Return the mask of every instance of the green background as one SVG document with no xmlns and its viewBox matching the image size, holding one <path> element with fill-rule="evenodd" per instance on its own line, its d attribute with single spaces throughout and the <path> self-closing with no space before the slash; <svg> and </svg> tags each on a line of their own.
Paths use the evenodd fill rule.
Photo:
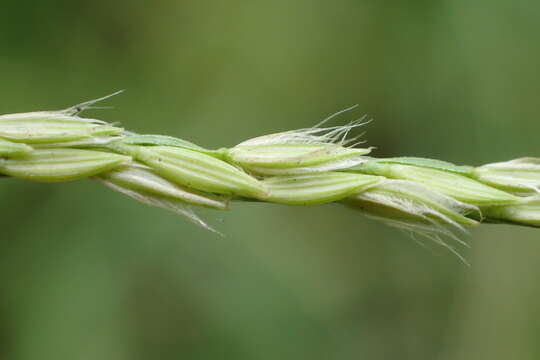
<svg viewBox="0 0 540 360">
<path fill-rule="evenodd" d="M 406 235 L 340 206 L 292 207 L 258 204 L 235 204 L 229 212 L 201 211 L 203 217 L 226 235 L 223 239 L 167 212 L 146 207 L 89 180 L 63 184 L 43 184 L 3 179 L 0 186 L 0 359 L 538 359 L 540 355 L 540 281 L 540 230 L 497 225 L 480 226 L 464 237 L 472 248 L 459 250 L 473 265 L 468 268 L 443 247 L 421 247 Z M 174 135 L 208 147 L 231 146 L 250 137 L 313 125 L 328 115 L 355 103 L 359 108 L 333 121 L 336 125 L 365 115 L 375 120 L 365 127 L 367 144 L 376 147 L 375 156 L 423 156 L 474 165 L 526 156 L 539 156 L 540 4 L 533 1 L 472 0 L 406 1 L 305 1 L 172 1 L 5 1 L 0 10 L 0 113 L 58 109 L 121 89 L 129 91 L 109 101 L 116 109 L 85 114 L 120 124 L 136 132 Z"/>
</svg>

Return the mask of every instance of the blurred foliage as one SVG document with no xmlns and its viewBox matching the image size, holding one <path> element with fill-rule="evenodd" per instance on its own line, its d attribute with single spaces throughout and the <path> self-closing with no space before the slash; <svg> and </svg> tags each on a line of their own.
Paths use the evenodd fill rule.
<svg viewBox="0 0 540 360">
<path fill-rule="evenodd" d="M 403 234 L 336 205 L 308 208 L 236 203 L 228 213 L 206 211 L 203 215 L 227 235 L 223 239 L 171 214 L 146 207 L 89 181 L 64 184 L 41 184 L 2 179 L 0 233 L 0 359 L 539 359 L 540 309 L 536 301 L 540 288 L 537 278 L 540 231 L 503 226 L 481 226 L 466 237 L 472 248 L 461 252 L 473 264 L 469 269 L 443 248 L 428 251 Z M 360 103 L 359 109 L 333 121 L 338 123 L 366 115 L 375 120 L 366 127 L 368 144 L 377 147 L 376 156 L 426 156 L 472 165 L 526 156 L 539 156 L 539 119 L 540 3 L 529 1 L 378 1 L 374 0 L 312 1 L 129 1 L 5 0 L 0 13 L 0 113 L 61 108 L 123 88 L 129 91 L 111 101 L 116 109 L 88 114 L 140 132 L 173 135 L 210 147 L 228 146 L 257 135 L 309 126 L 351 104 Z"/>
</svg>

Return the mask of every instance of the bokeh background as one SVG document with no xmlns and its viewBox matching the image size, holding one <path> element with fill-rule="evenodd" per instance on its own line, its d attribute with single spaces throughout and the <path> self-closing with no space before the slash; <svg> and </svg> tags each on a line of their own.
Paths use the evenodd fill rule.
<svg viewBox="0 0 540 360">
<path fill-rule="evenodd" d="M 310 208 L 236 203 L 228 213 L 203 211 L 203 216 L 227 236 L 221 238 L 165 211 L 146 207 L 89 180 L 65 184 L 42 184 L 13 180 L 0 181 L 0 359 L 464 359 L 538 359 L 540 355 L 540 230 L 489 224 L 472 230 L 466 239 L 472 248 L 459 250 L 473 266 L 468 267 L 443 248 L 425 249 L 403 234 L 334 204 Z M 540 3 L 529 1 L 420 0 L 416 1 L 343 0 L 205 1 L 5 0 L 0 11 L 0 113 L 62 108 L 121 89 L 129 91 L 109 101 L 116 109 L 87 113 L 142 133 L 159 133 L 178 136 L 208 147 L 230 146 L 250 137 L 313 125 L 328 115 L 356 103 L 359 108 L 333 121 L 336 125 L 365 115 L 375 120 L 365 127 L 367 144 L 377 147 L 376 156 L 424 156 L 473 165 L 525 156 L 539 156 L 540 32 Z"/>
</svg>

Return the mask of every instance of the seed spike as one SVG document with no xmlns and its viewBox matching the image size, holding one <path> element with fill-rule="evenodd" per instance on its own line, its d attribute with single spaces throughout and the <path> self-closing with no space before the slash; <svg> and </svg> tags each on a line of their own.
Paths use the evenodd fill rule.
<svg viewBox="0 0 540 360">
<path fill-rule="evenodd" d="M 313 127 L 282 132 L 250 139 L 231 148 L 207 149 L 185 140 L 169 136 L 136 134 L 100 120 L 78 117 L 83 110 L 105 108 L 96 104 L 119 94 L 124 90 L 100 98 L 84 102 L 61 111 L 48 111 L 0 115 L 0 176 L 40 181 L 67 181 L 90 177 L 111 188 L 148 205 L 163 208 L 185 216 L 198 225 L 216 232 L 193 212 L 192 206 L 226 210 L 229 200 L 301 205 L 312 205 L 332 202 L 347 205 L 365 215 L 412 234 L 414 239 L 425 238 L 447 248 L 465 263 L 465 259 L 447 240 L 452 240 L 463 246 L 469 246 L 459 238 L 470 228 L 481 223 L 506 223 L 523 226 L 540 227 L 540 158 L 523 158 L 476 167 L 455 165 L 444 161 L 415 157 L 397 157 L 384 159 L 368 156 L 375 147 L 359 148 L 364 133 L 350 137 L 352 131 L 372 121 L 364 116 L 344 125 L 323 127 L 328 121 L 359 106 L 354 105 L 331 115 Z"/>
</svg>

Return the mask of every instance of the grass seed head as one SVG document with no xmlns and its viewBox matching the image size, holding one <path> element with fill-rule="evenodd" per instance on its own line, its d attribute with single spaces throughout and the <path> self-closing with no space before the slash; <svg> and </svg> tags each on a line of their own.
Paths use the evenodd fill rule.
<svg viewBox="0 0 540 360">
<path fill-rule="evenodd" d="M 40 181 L 65 181 L 91 177 L 111 188 L 148 205 L 163 208 L 185 216 L 201 226 L 213 230 L 193 212 L 190 206 L 203 206 L 222 210 L 227 207 L 228 200 L 257 201 L 297 205 L 311 205 L 332 202 L 340 202 L 360 210 L 366 215 L 413 234 L 429 238 L 454 251 L 443 239 L 447 237 L 460 241 L 456 233 L 482 222 L 501 222 L 540 227 L 540 191 L 540 158 L 526 158 L 474 167 L 456 165 L 443 161 L 413 157 L 402 157 L 382 159 L 368 158 L 371 148 L 357 148 L 359 137 L 349 138 L 349 133 L 363 124 L 360 120 L 344 126 L 321 127 L 324 122 L 314 127 L 258 137 L 241 143 L 230 149 L 209 150 L 185 140 L 162 135 L 137 135 L 102 121 L 79 117 L 81 111 L 98 108 L 94 105 L 106 97 L 79 104 L 64 110 L 0 115 L 0 175 Z"/>
</svg>

